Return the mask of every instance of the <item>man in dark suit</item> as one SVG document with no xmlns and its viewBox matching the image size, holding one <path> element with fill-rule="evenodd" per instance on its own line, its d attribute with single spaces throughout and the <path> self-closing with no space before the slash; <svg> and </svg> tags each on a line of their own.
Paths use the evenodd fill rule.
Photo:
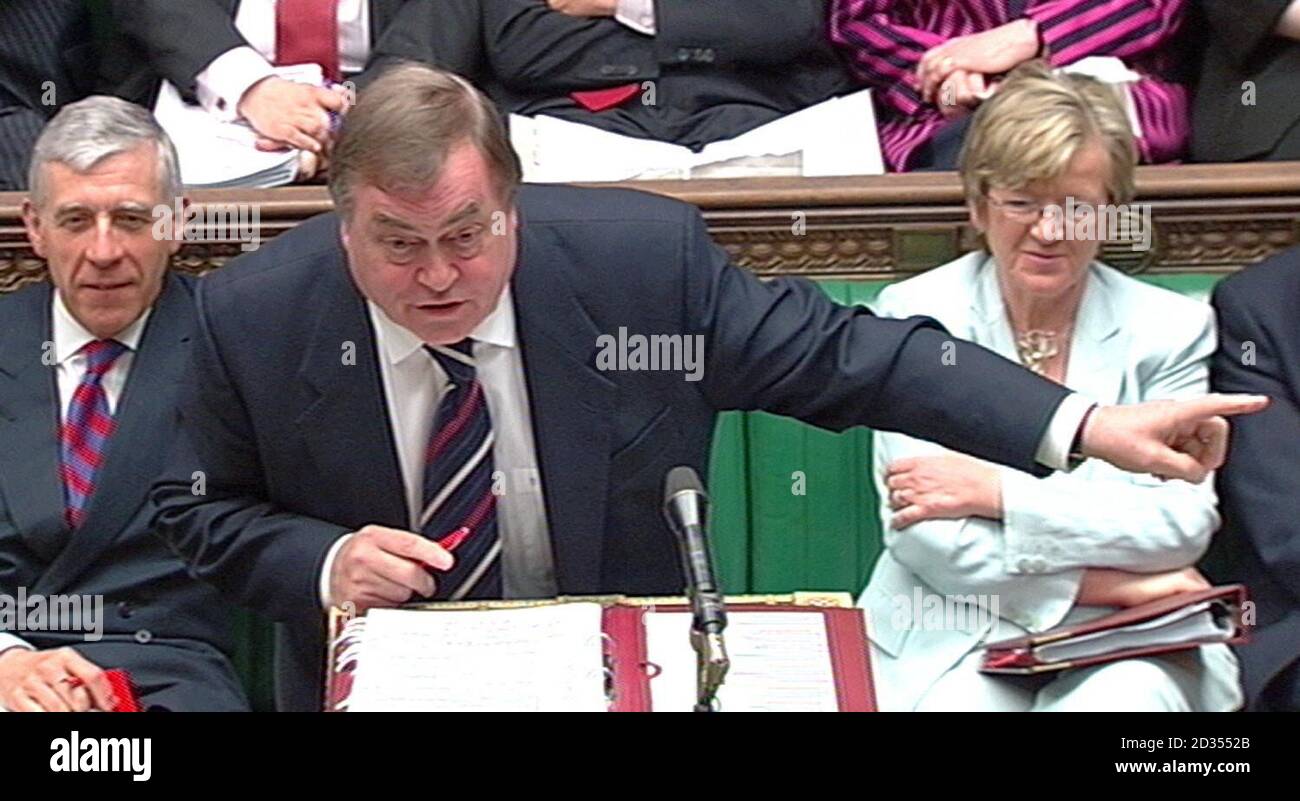
<svg viewBox="0 0 1300 801">
<path fill-rule="evenodd" d="M 112 12 L 123 39 L 111 51 L 103 67 L 106 85 L 125 98 L 152 108 L 162 78 L 174 84 L 183 95 L 226 119 L 244 118 L 264 138 L 263 147 L 286 145 L 318 153 L 328 149 L 331 113 L 345 108 L 346 94 L 274 77 L 270 71 L 275 64 L 320 63 L 327 79 L 339 82 L 360 72 L 372 48 L 407 0 L 193 0 L 181 4 L 170 0 L 112 0 Z"/>
<path fill-rule="evenodd" d="M 82 0 L 10 0 L 0 4 L 0 191 L 25 189 L 29 155 L 42 127 L 59 108 L 84 96 L 92 88 L 96 67 L 89 19 Z"/>
<path fill-rule="evenodd" d="M 1256 605 L 1257 627 L 1251 643 L 1238 649 L 1249 709 L 1300 711 L 1300 547 L 1300 327 L 1295 312 L 1300 300 L 1300 250 L 1291 250 L 1222 281 L 1212 296 L 1218 318 L 1220 345 L 1212 364 L 1212 385 L 1219 391 L 1268 393 L 1274 401 L 1265 412 L 1240 420 L 1231 437 L 1227 463 L 1216 479 L 1224 523 L 1207 558 L 1207 571 L 1217 581 L 1240 581 L 1248 585 Z"/>
<path fill-rule="evenodd" d="M 491 104 L 460 77 L 410 64 L 387 72 L 364 91 L 340 132 L 330 184 L 338 212 L 311 220 L 202 282 L 197 295 L 201 330 L 182 408 L 182 444 L 156 491 L 159 532 L 200 576 L 282 624 L 278 703 L 283 709 L 319 709 L 324 606 L 389 607 L 412 598 L 513 598 L 617 592 L 646 595 L 680 592 L 684 582 L 674 544 L 660 512 L 662 477 L 675 464 L 704 468 L 716 414 L 724 409 L 767 410 L 837 431 L 857 424 L 899 430 L 1039 474 L 1068 466 L 1071 452 L 1101 456 L 1125 468 L 1200 480 L 1221 458 L 1227 424 L 1217 411 L 1258 408 L 1260 401 L 1236 399 L 1099 408 L 979 347 L 956 341 L 931 319 L 887 320 L 832 303 L 809 281 L 765 282 L 729 264 L 692 206 L 636 191 L 518 186 L 519 166 Z M 206 494 L 191 491 L 195 471 L 206 476 Z"/>
<path fill-rule="evenodd" d="M 212 589 L 194 580 L 151 531 L 152 506 L 147 498 L 177 424 L 175 400 L 195 326 L 191 281 L 170 274 L 166 268 L 181 239 L 159 235 L 153 211 L 180 195 L 171 143 L 144 110 L 116 98 L 93 97 L 66 107 L 47 127 L 35 146 L 35 181 L 23 217 L 35 251 L 47 260 L 53 285 L 41 283 L 0 298 L 0 520 L 0 592 L 13 604 L 41 599 L 51 611 L 66 598 L 81 598 L 73 611 L 39 623 L 22 607 L 0 638 L 0 706 L 13 711 L 111 709 L 104 669 L 128 670 L 145 705 L 177 710 L 242 710 L 248 706 L 227 657 L 229 612 Z"/>
<path fill-rule="evenodd" d="M 376 47 L 372 65 L 378 69 L 398 59 L 418 61 L 462 74 L 484 89 L 503 111 L 529 116 L 543 114 L 630 136 L 678 144 L 697 150 L 711 142 L 733 138 L 759 126 L 857 88 L 827 41 L 826 0 L 509 0 L 415 0 L 404 8 L 398 21 Z M 630 92 L 594 101 L 574 93 L 628 88 Z M 645 102 L 644 82 L 654 82 L 654 104 Z"/>
<path fill-rule="evenodd" d="M 1206 23 L 1206 40 L 1200 80 L 1193 111 L 1192 156 L 1196 161 L 1300 160 L 1300 97 L 1294 89 L 1300 76 L 1300 5 L 1293 0 L 1199 0 Z"/>
</svg>

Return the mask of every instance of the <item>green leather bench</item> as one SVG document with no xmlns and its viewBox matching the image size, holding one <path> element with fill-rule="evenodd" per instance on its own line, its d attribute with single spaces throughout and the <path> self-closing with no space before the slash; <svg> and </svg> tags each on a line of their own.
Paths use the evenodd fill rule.
<svg viewBox="0 0 1300 801">
<path fill-rule="evenodd" d="M 876 493 L 867 473 L 871 460 L 871 435 L 865 428 L 836 434 L 764 413 L 729 413 L 722 415 L 716 431 L 708 486 L 713 503 L 712 535 L 726 593 L 779 593 L 797 590 L 833 590 L 857 593 L 864 587 L 881 547 Z M 257 709 L 272 709 L 272 637 L 270 627 L 246 614 L 238 620 L 236 664 Z M 841 303 L 866 304 L 875 299 L 885 282 L 822 281 L 822 286 L 830 296 Z M 1205 298 L 1220 275 L 1186 274 L 1143 279 L 1181 293 Z"/>
</svg>

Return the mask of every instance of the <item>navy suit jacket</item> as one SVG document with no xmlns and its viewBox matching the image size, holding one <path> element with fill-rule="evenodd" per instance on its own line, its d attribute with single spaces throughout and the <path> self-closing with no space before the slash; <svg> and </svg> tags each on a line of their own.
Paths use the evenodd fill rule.
<svg viewBox="0 0 1300 801">
<path fill-rule="evenodd" d="M 932 319 L 882 320 L 864 308 L 836 306 L 810 281 L 762 281 L 728 263 L 694 206 L 629 190 L 525 186 L 519 192 L 520 251 L 512 288 L 560 593 L 674 594 L 684 586 L 675 545 L 661 514 L 663 476 L 676 464 L 705 470 L 716 414 L 721 410 L 767 410 L 838 431 L 858 424 L 906 432 L 1042 475 L 1033 455 L 1065 390 L 981 348 L 954 340 Z M 154 494 L 161 508 L 157 529 L 205 577 L 282 624 L 278 671 L 279 707 L 320 709 L 323 653 L 318 577 L 329 547 L 343 534 L 370 523 L 405 529 L 409 519 L 365 301 L 347 272 L 334 214 L 309 220 L 202 281 L 197 294 L 201 332 L 182 410 L 186 444 Z M 688 382 L 680 372 L 602 371 L 597 366 L 601 335 L 617 335 L 621 326 L 631 334 L 701 334 L 706 345 L 702 381 Z M 208 476 L 206 497 L 192 495 L 189 475 L 198 468 Z"/>
<path fill-rule="evenodd" d="M 189 577 L 184 564 L 152 533 L 149 489 L 164 465 L 176 422 L 175 402 L 195 325 L 190 280 L 171 276 L 154 307 L 115 414 L 116 424 L 83 525 L 70 534 L 63 521 L 64 498 L 59 471 L 59 421 L 56 370 L 42 359 L 51 336 L 51 286 L 46 282 L 0 298 L 0 509 L 0 591 L 12 597 L 23 587 L 27 595 L 98 595 L 103 597 L 103 637 L 88 643 L 80 632 L 12 632 L 40 649 L 71 646 L 100 667 L 129 669 L 145 704 L 175 710 L 244 710 L 248 705 L 226 654 L 231 649 L 227 621 L 232 616 L 214 589 Z"/>
<path fill-rule="evenodd" d="M 1238 649 L 1249 709 L 1268 708 L 1267 690 L 1289 672 L 1294 681 L 1300 658 L 1300 320 L 1295 311 L 1300 302 L 1300 249 L 1293 249 L 1226 279 L 1217 286 L 1212 300 L 1217 312 L 1220 345 L 1212 364 L 1211 380 L 1214 391 L 1264 394 L 1273 398 L 1268 410 L 1234 419 L 1226 466 L 1216 476 L 1224 524 L 1207 557 L 1206 571 L 1218 581 L 1246 582 L 1256 603 L 1257 627 L 1252 642 Z M 1280 703 L 1298 703 L 1294 695 Z"/>
</svg>

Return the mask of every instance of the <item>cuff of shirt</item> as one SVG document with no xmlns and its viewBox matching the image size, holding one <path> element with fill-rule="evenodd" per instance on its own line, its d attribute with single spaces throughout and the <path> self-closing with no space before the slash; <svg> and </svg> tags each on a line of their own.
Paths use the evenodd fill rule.
<svg viewBox="0 0 1300 801">
<path fill-rule="evenodd" d="M 245 46 L 231 49 L 214 59 L 196 78 L 198 100 L 205 110 L 216 115 L 222 122 L 232 122 L 239 118 L 238 105 L 246 91 L 259 81 L 275 74 L 272 65 L 253 48 Z"/>
<path fill-rule="evenodd" d="M 654 4 L 654 0 L 617 0 L 616 6 L 615 19 L 631 29 L 640 33 L 653 36 L 657 33 L 657 22 Z"/>
<path fill-rule="evenodd" d="M 12 649 L 21 648 L 28 650 L 36 650 L 31 644 L 20 638 L 12 634 L 0 632 L 0 654 Z"/>
<path fill-rule="evenodd" d="M 1071 447 L 1087 412 L 1094 405 L 1093 401 L 1077 393 L 1072 393 L 1065 398 L 1058 407 L 1049 424 L 1048 429 L 1038 447 L 1035 458 L 1038 463 L 1056 470 L 1071 470 L 1069 456 Z"/>
<path fill-rule="evenodd" d="M 353 535 L 349 533 L 339 538 L 331 547 L 324 559 L 319 580 L 319 595 L 323 609 L 328 610 L 333 605 L 330 595 L 330 581 L 332 565 L 339 550 Z"/>
</svg>

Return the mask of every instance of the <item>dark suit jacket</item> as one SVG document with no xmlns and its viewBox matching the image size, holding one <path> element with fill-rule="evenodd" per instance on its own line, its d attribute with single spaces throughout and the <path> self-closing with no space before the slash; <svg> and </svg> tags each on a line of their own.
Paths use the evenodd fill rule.
<svg viewBox="0 0 1300 801">
<path fill-rule="evenodd" d="M 512 285 L 559 589 L 562 594 L 680 594 L 684 585 L 673 539 L 660 512 L 664 476 L 675 464 L 705 469 L 716 413 L 726 409 L 768 410 L 838 431 L 858 424 L 900 430 L 1042 475 L 1033 455 L 1064 390 L 979 347 L 952 340 L 933 319 L 890 321 L 834 304 L 810 281 L 782 280 L 765 283 L 728 264 L 694 207 L 656 196 L 624 190 L 526 186 L 520 191 L 521 247 Z M 289 709 L 320 709 L 323 647 L 318 578 L 327 550 L 342 534 L 371 523 L 406 529 L 409 520 L 365 302 L 347 273 L 334 214 L 310 220 L 202 281 L 197 295 L 201 330 L 182 411 L 186 445 L 154 492 L 161 509 L 157 529 L 206 578 L 284 625 L 280 636 L 278 706 Z M 688 383 L 681 373 L 597 370 L 598 337 L 624 327 L 636 334 L 702 334 L 706 354 L 702 381 Z M 189 476 L 198 468 L 208 476 L 207 496 L 192 495 Z M 355 349 L 355 364 L 340 358 L 350 342 Z M 941 365 L 948 348 L 955 348 L 956 364 Z"/>
<path fill-rule="evenodd" d="M 1194 102 L 1192 153 L 1194 160 L 1208 162 L 1251 160 L 1266 157 L 1289 129 L 1300 121 L 1300 96 L 1295 89 L 1300 70 L 1300 43 L 1272 33 L 1283 11 L 1290 5 L 1291 0 L 1200 0 L 1201 11 L 1206 17 L 1208 34 L 1197 95 Z M 1256 105 L 1243 105 L 1244 82 L 1254 83 Z"/>
<path fill-rule="evenodd" d="M 26 189 L 30 153 L 43 126 L 61 107 L 86 95 L 93 86 L 96 60 L 90 22 L 82 0 L 7 0 L 0 4 L 0 191 Z"/>
<path fill-rule="evenodd" d="M 105 84 L 114 94 L 152 108 L 162 78 L 171 81 L 189 98 L 197 91 L 196 77 L 219 55 L 248 43 L 234 26 L 239 0 L 112 0 L 112 12 L 120 37 L 114 47 L 107 49 L 102 68 Z M 376 42 L 403 5 L 412 0 L 369 0 L 371 41 Z"/>
<path fill-rule="evenodd" d="M 826 0 L 657 0 L 657 36 L 645 36 L 610 18 L 578 19 L 552 10 L 541 0 L 417 0 L 407 4 L 386 36 L 378 44 L 366 72 L 369 77 L 397 59 L 421 61 L 465 75 L 486 91 L 505 112 L 529 115 L 544 113 L 627 135 L 681 144 L 697 150 L 710 142 L 728 138 L 856 88 L 828 42 Z M 568 93 L 654 81 L 656 106 L 636 101 L 596 114 L 577 106 Z"/>
<path fill-rule="evenodd" d="M 161 470 L 176 424 L 175 400 L 195 326 L 190 280 L 171 277 L 152 312 L 116 412 L 116 426 L 84 524 L 72 535 L 63 524 L 64 497 L 59 475 L 58 400 L 55 369 L 43 363 L 44 343 L 51 339 L 51 286 L 43 283 L 0 298 L 0 451 L 0 591 L 13 597 L 21 586 L 30 595 L 99 595 L 103 597 L 103 639 L 86 643 L 80 633 L 13 631 L 39 649 L 71 646 L 100 667 L 129 669 L 146 703 L 176 710 L 243 710 L 248 706 L 226 654 L 231 648 L 226 624 L 231 612 L 212 589 L 189 577 L 183 564 L 151 531 L 150 487 Z M 149 632 L 146 645 L 137 640 L 139 632 Z"/>
<path fill-rule="evenodd" d="M 1300 319 L 1295 312 L 1300 300 L 1300 250 L 1292 250 L 1222 281 L 1212 297 L 1218 316 L 1220 344 L 1211 369 L 1214 391 L 1267 394 L 1273 402 L 1264 412 L 1234 419 L 1228 459 L 1217 480 L 1224 527 L 1215 537 L 1206 570 L 1217 580 L 1246 582 L 1257 605 L 1258 625 L 1253 642 L 1239 649 L 1249 707 L 1258 708 L 1261 695 L 1282 671 L 1295 671 L 1300 654 Z M 1254 365 L 1243 362 L 1247 355 L 1254 355 Z"/>
</svg>

